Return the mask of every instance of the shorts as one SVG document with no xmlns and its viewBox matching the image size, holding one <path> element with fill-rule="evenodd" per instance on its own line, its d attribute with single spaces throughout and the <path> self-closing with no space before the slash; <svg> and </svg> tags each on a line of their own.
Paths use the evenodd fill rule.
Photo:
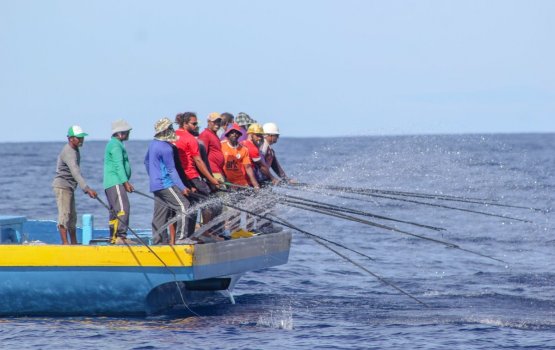
<svg viewBox="0 0 555 350">
<path fill-rule="evenodd" d="M 206 182 L 204 182 L 201 178 L 197 177 L 198 178 L 191 179 L 191 181 L 193 185 L 197 190 L 200 194 L 207 196 L 212 192 Z"/>
<path fill-rule="evenodd" d="M 55 194 L 56 198 L 56 202 L 58 209 L 58 217 L 57 222 L 58 226 L 62 226 L 68 229 L 76 229 L 77 217 L 76 211 L 74 191 L 68 188 L 64 188 L 54 187 L 53 190 Z"/>
</svg>

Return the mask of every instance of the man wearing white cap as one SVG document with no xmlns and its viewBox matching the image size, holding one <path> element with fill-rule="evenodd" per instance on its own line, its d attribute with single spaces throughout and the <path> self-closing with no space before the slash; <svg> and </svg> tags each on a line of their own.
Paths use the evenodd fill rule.
<svg viewBox="0 0 555 350">
<path fill-rule="evenodd" d="M 134 189 L 129 180 L 131 176 L 131 169 L 127 153 L 125 148 L 123 142 L 129 139 L 129 135 L 132 128 L 125 120 L 121 119 L 112 123 L 112 136 L 105 149 L 103 186 L 110 206 L 109 221 L 111 236 L 111 242 L 117 244 L 131 243 L 126 240 L 129 221 L 130 205 L 127 192 L 133 192 Z"/>
<path fill-rule="evenodd" d="M 57 225 L 61 236 L 62 244 L 77 244 L 76 231 L 76 224 L 77 218 L 74 192 L 77 185 L 92 198 L 97 198 L 97 193 L 88 186 L 80 171 L 80 155 L 79 148 L 84 144 L 84 137 L 89 134 L 84 133 L 80 126 L 74 125 L 69 128 L 67 135 L 68 142 L 63 148 L 58 157 L 57 164 L 56 175 L 52 184 L 56 199 L 58 210 L 58 216 Z M 67 235 L 69 231 L 69 243 Z"/>
<path fill-rule="evenodd" d="M 284 181 L 293 182 L 297 181 L 288 178 L 288 177 L 282 168 L 276 157 L 275 152 L 272 147 L 278 140 L 280 134 L 278 126 L 274 122 L 270 122 L 263 125 L 264 136 L 264 140 L 260 148 L 260 154 L 264 157 L 266 165 L 270 168 Z M 272 180 L 266 177 L 265 180 L 269 181 Z"/>
</svg>

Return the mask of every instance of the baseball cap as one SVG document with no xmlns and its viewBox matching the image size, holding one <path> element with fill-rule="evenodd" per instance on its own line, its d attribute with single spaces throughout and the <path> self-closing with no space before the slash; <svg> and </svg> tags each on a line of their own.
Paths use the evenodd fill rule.
<svg viewBox="0 0 555 350">
<path fill-rule="evenodd" d="M 70 127 L 67 134 L 67 137 L 84 137 L 89 135 L 83 131 L 81 127 L 77 125 L 74 125 Z"/>
</svg>

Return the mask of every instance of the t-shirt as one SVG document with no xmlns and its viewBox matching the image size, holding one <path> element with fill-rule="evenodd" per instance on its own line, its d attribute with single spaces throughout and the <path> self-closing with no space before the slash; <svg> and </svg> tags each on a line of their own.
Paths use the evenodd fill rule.
<svg viewBox="0 0 555 350">
<path fill-rule="evenodd" d="M 57 164 L 56 175 L 52 184 L 53 187 L 62 188 L 69 188 L 73 190 L 79 185 L 85 192 L 89 187 L 81 174 L 80 167 L 80 153 L 78 148 L 72 148 L 69 144 L 65 144 L 57 159 Z"/>
<path fill-rule="evenodd" d="M 240 144 L 235 147 L 231 146 L 228 140 L 226 140 L 221 142 L 221 146 L 224 157 L 224 174 L 228 181 L 235 184 L 246 186 L 248 186 L 248 182 L 246 179 L 246 174 L 245 165 L 250 165 L 251 163 L 248 149 Z"/>
<path fill-rule="evenodd" d="M 262 174 L 260 170 L 258 165 L 256 163 L 262 160 L 259 150 L 258 146 L 257 146 L 250 140 L 248 139 L 240 143 L 247 148 L 249 152 L 249 156 L 251 160 L 253 171 L 255 176 L 258 181 L 264 180 L 265 178 Z M 250 184 L 250 180 L 247 175 L 246 179 Z"/>
<path fill-rule="evenodd" d="M 272 164 L 275 157 L 275 153 L 268 141 L 264 139 L 263 143 L 260 148 L 260 152 L 263 157 L 265 158 L 265 162 L 269 168 L 272 167 Z"/>
<path fill-rule="evenodd" d="M 182 191 L 185 187 L 176 170 L 174 160 L 174 154 L 171 143 L 154 139 L 150 144 L 144 161 L 144 163 L 150 181 L 150 191 L 153 192 L 169 188 L 175 185 Z"/>
<path fill-rule="evenodd" d="M 203 141 L 205 145 L 207 151 L 210 168 L 213 173 L 223 173 L 224 159 L 221 147 L 221 142 L 219 138 L 216 133 L 211 130 L 207 128 L 199 135 L 199 139 Z"/>
<path fill-rule="evenodd" d="M 127 153 L 122 141 L 116 137 L 112 137 L 105 149 L 104 164 L 104 170 L 103 185 L 104 189 L 119 185 L 129 181 L 131 174 L 131 168 Z"/>
<path fill-rule="evenodd" d="M 260 153 L 258 147 L 251 140 L 247 139 L 240 143 L 247 148 L 249 152 L 249 156 L 252 162 L 258 162 L 260 159 Z"/>
<path fill-rule="evenodd" d="M 176 129 L 176 135 L 179 139 L 174 143 L 178 150 L 180 161 L 186 176 L 190 179 L 198 178 L 200 176 L 195 166 L 195 163 L 193 157 L 200 155 L 198 143 L 195 137 L 188 131 L 184 129 Z"/>
</svg>

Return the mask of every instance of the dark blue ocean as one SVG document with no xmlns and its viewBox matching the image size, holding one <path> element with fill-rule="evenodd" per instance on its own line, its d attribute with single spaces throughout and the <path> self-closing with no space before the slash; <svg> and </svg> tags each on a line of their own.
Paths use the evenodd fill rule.
<svg viewBox="0 0 555 350">
<path fill-rule="evenodd" d="M 319 193 L 292 190 L 287 193 L 396 218 L 446 228 L 440 232 L 393 222 L 378 221 L 408 232 L 455 243 L 463 248 L 501 259 L 503 263 L 439 244 L 374 227 L 279 205 L 275 213 L 302 229 L 360 251 L 376 259 L 371 261 L 341 249 L 352 261 L 381 276 L 429 305 L 422 306 L 299 232 L 294 234 L 289 264 L 246 274 L 235 288 L 236 304 L 196 309 L 197 316 L 177 315 L 142 318 L 73 317 L 63 318 L 0 318 L 0 348 L 51 349 L 178 349 L 497 349 L 555 349 L 555 218 L 553 214 L 555 183 L 555 134 L 523 134 L 519 135 L 472 135 L 318 138 L 282 138 L 276 147 L 278 157 L 289 175 L 304 183 L 441 194 L 498 200 L 502 203 L 551 210 L 546 212 L 468 203 L 418 200 L 527 220 L 532 223 L 377 197 L 357 196 L 330 197 L 325 190 Z M 0 215 L 18 214 L 34 219 L 55 219 L 56 207 L 50 184 L 55 170 L 56 157 L 64 143 L 0 143 Z M 82 149 L 82 171 L 92 187 L 101 191 L 104 141 L 87 141 Z M 133 169 L 132 181 L 138 190 L 149 191 L 142 163 L 148 142 L 130 140 L 127 146 Z M 153 202 L 131 194 L 132 208 L 131 227 L 149 228 Z M 100 204 L 79 192 L 77 196 L 78 213 L 94 213 L 96 226 L 106 226 L 107 214 Z"/>
</svg>

